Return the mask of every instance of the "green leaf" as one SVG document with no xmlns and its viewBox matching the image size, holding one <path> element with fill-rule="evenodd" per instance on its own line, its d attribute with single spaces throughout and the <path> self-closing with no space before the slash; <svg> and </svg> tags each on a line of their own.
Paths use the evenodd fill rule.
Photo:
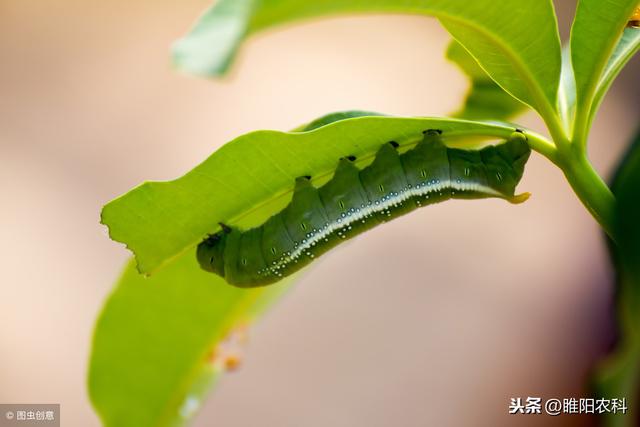
<svg viewBox="0 0 640 427">
<path fill-rule="evenodd" d="M 366 111 L 352 110 L 350 111 L 345 111 L 330 113 L 317 119 L 316 119 L 309 123 L 301 126 L 294 130 L 295 131 L 305 132 L 314 130 L 316 129 L 338 121 L 353 118 L 368 116 L 383 116 L 383 114 L 372 112 Z"/>
<path fill-rule="evenodd" d="M 468 77 L 470 81 L 470 87 L 463 106 L 458 112 L 454 113 L 454 117 L 476 120 L 484 119 L 507 120 L 527 109 L 527 106 L 511 96 L 492 80 L 465 48 L 456 41 L 452 41 L 448 47 L 446 55 L 449 60 L 457 65 Z"/>
<path fill-rule="evenodd" d="M 433 15 L 439 18 L 455 39 L 464 45 L 493 79 L 512 95 L 537 109 L 547 119 L 555 108 L 561 64 L 559 35 L 552 0 L 472 0 L 372 0 L 365 2 L 354 0 L 326 0 L 311 2 L 292 0 L 220 0 L 206 12 L 187 36 L 176 42 L 173 49 L 173 61 L 182 69 L 192 73 L 207 76 L 221 75 L 225 72 L 242 40 L 259 31 L 282 23 L 321 16 L 349 13 L 400 13 Z"/>
<path fill-rule="evenodd" d="M 605 398 L 625 398 L 632 413 L 625 416 L 607 414 L 604 421 L 608 427 L 631 427 L 636 425 L 637 417 L 635 410 L 640 402 L 640 191 L 640 132 L 638 132 L 635 141 L 617 171 L 612 187 L 617 199 L 615 225 L 618 238 L 617 247 L 612 244 L 610 246 L 618 274 L 617 309 L 620 335 L 618 345 L 615 352 L 597 371 L 595 379 L 597 392 Z"/>
<path fill-rule="evenodd" d="M 640 48 L 640 30 L 636 28 L 626 28 L 606 66 L 597 86 L 589 117 L 589 126 L 594 118 L 605 95 L 608 91 L 611 85 L 620 72 L 632 57 L 637 53 Z"/>
<path fill-rule="evenodd" d="M 313 185 L 321 185 L 332 176 L 338 159 L 352 155 L 356 156 L 360 165 L 372 160 L 375 153 L 384 143 L 393 140 L 401 144 L 419 142 L 425 129 L 442 129 L 446 144 L 462 143 L 472 147 L 476 138 L 508 138 L 513 131 L 513 126 L 504 124 L 475 122 L 452 119 L 378 117 L 360 117 L 335 122 L 308 132 L 259 131 L 243 135 L 222 147 L 201 164 L 182 177 L 171 182 L 147 182 L 106 205 L 102 212 L 102 222 L 109 226 L 111 239 L 125 243 L 136 255 L 139 271 L 149 274 L 177 256 L 191 250 L 207 235 L 219 231 L 221 221 L 231 226 L 248 227 L 258 225 L 288 204 L 291 198 L 295 178 L 306 175 L 314 176 Z"/>
<path fill-rule="evenodd" d="M 575 78 L 571 61 L 570 46 L 565 46 L 562 52 L 562 67 L 560 84 L 558 96 L 558 111 L 564 125 L 565 129 L 571 129 L 575 113 L 576 95 Z"/>
<path fill-rule="evenodd" d="M 597 84 L 594 100 L 591 109 L 588 119 L 588 126 L 590 127 L 602 101 L 614 80 L 627 63 L 637 52 L 640 47 L 640 30 L 633 28 L 626 28 L 607 64 L 602 75 Z M 558 110 L 566 128 L 570 129 L 574 119 L 576 107 L 576 82 L 572 65 L 571 60 L 570 46 L 566 46 L 562 54 L 562 69 L 558 100 Z"/>
<path fill-rule="evenodd" d="M 624 30 L 635 8 L 638 4 L 637 0 L 580 0 L 571 32 L 571 57 L 575 76 L 577 100 L 576 105 L 576 118 L 574 132 L 578 139 L 585 140 L 589 127 L 597 92 L 612 55 L 618 46 Z"/>
<path fill-rule="evenodd" d="M 214 382 L 224 369 L 224 354 L 218 346 L 224 338 L 240 331 L 254 319 L 266 306 L 286 289 L 290 281 L 259 289 L 243 290 L 228 285 L 221 279 L 200 269 L 197 264 L 194 251 L 190 251 L 153 277 L 145 278 L 137 273 L 133 263 L 129 263 L 115 290 L 108 300 L 98 320 L 95 330 L 89 370 L 89 391 L 91 400 L 105 427 L 159 427 L 183 425 L 193 414 Z"/>
<path fill-rule="evenodd" d="M 243 40 L 247 31 L 257 0 L 220 0 L 198 19 L 198 23 L 191 31 L 188 36 L 175 43 L 172 50 L 173 62 L 181 69 L 197 75 L 208 76 L 221 75 L 226 72 L 232 61 L 238 46 Z"/>
</svg>

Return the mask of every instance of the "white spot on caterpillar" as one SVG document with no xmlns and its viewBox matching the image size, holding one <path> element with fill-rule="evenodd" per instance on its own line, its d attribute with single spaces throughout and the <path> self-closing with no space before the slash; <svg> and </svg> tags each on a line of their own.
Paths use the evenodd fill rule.
<svg viewBox="0 0 640 427">
<path fill-rule="evenodd" d="M 365 224 L 367 219 L 371 219 L 376 215 L 382 216 L 384 220 L 392 215 L 392 208 L 397 208 L 404 205 L 408 200 L 415 198 L 415 205 L 422 206 L 419 198 L 429 199 L 431 194 L 435 193 L 442 197 L 445 190 L 450 190 L 453 196 L 457 192 L 474 191 L 492 196 L 503 197 L 501 193 L 489 187 L 472 182 L 463 182 L 459 179 L 454 181 L 448 180 L 442 181 L 438 179 L 433 179 L 416 185 L 413 189 L 410 185 L 398 192 L 392 192 L 366 205 L 361 205 L 361 209 L 350 209 L 348 214 L 341 213 L 341 217 L 332 222 L 326 223 L 322 229 L 313 233 L 300 244 L 294 242 L 294 249 L 274 262 L 275 266 L 262 269 L 259 274 L 268 274 L 283 277 L 283 273 L 279 271 L 288 265 L 297 263 L 301 255 L 314 258 L 308 251 L 319 242 L 329 242 L 331 236 L 334 235 L 343 240 L 347 238 L 344 232 L 352 229 L 352 224 L 359 222 Z M 498 179 L 502 181 L 502 176 L 497 172 Z"/>
</svg>

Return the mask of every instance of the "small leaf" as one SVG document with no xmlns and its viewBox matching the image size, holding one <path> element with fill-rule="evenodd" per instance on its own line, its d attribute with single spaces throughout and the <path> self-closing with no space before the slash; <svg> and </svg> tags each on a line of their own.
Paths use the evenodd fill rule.
<svg viewBox="0 0 640 427">
<path fill-rule="evenodd" d="M 636 28 L 626 28 L 607 64 L 597 84 L 593 102 L 588 119 L 588 127 L 589 129 L 603 99 L 615 79 L 631 58 L 637 53 L 640 48 L 640 31 Z M 567 129 L 571 129 L 574 118 L 576 107 L 576 82 L 571 61 L 570 47 L 568 45 L 563 51 L 563 59 L 560 88 L 558 99 L 558 109 Z"/>
<path fill-rule="evenodd" d="M 477 120 L 481 119 L 506 120 L 526 110 L 527 106 L 510 95 L 491 79 L 483 69 L 478 65 L 476 60 L 467 52 L 465 48 L 456 41 L 452 41 L 447 50 L 447 58 L 458 66 L 468 77 L 470 81 L 470 87 L 463 106 L 458 112 L 454 113 L 454 117 Z"/>
<path fill-rule="evenodd" d="M 212 384 L 224 370 L 226 364 L 233 363 L 234 353 L 226 354 L 221 342 L 243 331 L 265 307 L 286 290 L 291 280 L 266 288 L 243 290 L 229 286 L 223 280 L 199 269 L 192 250 L 151 278 L 145 278 L 137 273 L 133 263 L 129 263 L 115 290 L 109 298 L 99 318 L 95 329 L 89 371 L 89 391 L 91 400 L 105 427 L 163 427 L 184 425 L 199 407 Z"/>
<path fill-rule="evenodd" d="M 618 75 L 631 58 L 637 53 L 640 48 L 640 29 L 634 28 L 626 28 L 613 53 L 611 56 L 597 85 L 595 94 L 589 117 L 589 126 L 595 116 L 604 97 L 613 82 Z"/>
<path fill-rule="evenodd" d="M 282 0 L 253 1 L 249 0 L 220 0 L 198 21 L 192 31 L 174 45 L 173 54 L 174 62 L 181 68 L 191 73 L 207 76 L 219 75 L 225 72 L 241 42 L 250 35 L 266 28 L 292 21 L 342 13 L 402 13 L 432 15 L 438 17 L 455 38 L 469 51 L 498 84 L 515 97 L 537 109 L 544 117 L 552 114 L 556 101 L 561 66 L 560 53 L 560 44 L 555 14 L 551 0 L 505 0 L 497 2 L 493 0 L 412 0 L 399 2 L 395 0 L 371 0 L 367 2 L 356 0 L 325 0 L 317 2 Z"/>
<path fill-rule="evenodd" d="M 179 179 L 169 182 L 147 182 L 106 205 L 102 212 L 102 222 L 109 226 L 111 238 L 124 243 L 135 253 L 140 272 L 151 274 L 162 265 L 197 245 L 206 235 L 218 231 L 220 221 L 235 226 L 246 227 L 258 225 L 288 204 L 292 195 L 292 184 L 297 177 L 311 175 L 316 185 L 331 178 L 339 158 L 355 155 L 360 161 L 371 159 L 380 146 L 392 140 L 402 143 L 420 141 L 425 129 L 441 129 L 446 137 L 445 142 L 458 141 L 464 146 L 474 145 L 477 138 L 508 138 L 515 129 L 509 125 L 448 119 L 377 117 L 360 117 L 338 121 L 309 132 L 258 131 L 240 137 L 222 147 L 201 164 Z"/>
<path fill-rule="evenodd" d="M 580 137 L 585 137 L 588 131 L 597 91 L 611 57 L 619 43 L 625 28 L 637 4 L 637 0 L 580 0 L 571 32 L 571 56 L 575 79 L 577 99 L 575 131 Z"/>
</svg>

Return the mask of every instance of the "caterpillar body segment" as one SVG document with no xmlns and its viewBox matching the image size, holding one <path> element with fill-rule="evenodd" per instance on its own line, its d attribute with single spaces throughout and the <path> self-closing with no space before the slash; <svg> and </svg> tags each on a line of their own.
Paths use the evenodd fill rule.
<svg viewBox="0 0 640 427">
<path fill-rule="evenodd" d="M 270 218 L 260 226 L 244 230 L 234 227 L 225 227 L 199 244 L 196 258 L 203 269 L 219 275 L 229 283 L 241 287 L 253 287 L 274 283 L 299 270 L 338 244 L 380 224 L 405 214 L 419 207 L 436 203 L 452 198 L 465 199 L 495 197 L 518 203 L 526 199 L 526 195 L 514 196 L 516 186 L 522 176 L 530 151 L 524 134 L 517 130 L 506 142 L 476 150 L 457 149 L 444 146 L 439 130 L 425 131 L 424 139 L 413 148 L 400 154 L 395 143 L 387 143 L 379 148 L 372 163 L 363 169 L 357 167 L 352 156 L 338 160 L 336 170 L 332 179 L 319 188 L 314 187 L 308 176 L 296 178 L 292 200 L 284 209 Z"/>
</svg>

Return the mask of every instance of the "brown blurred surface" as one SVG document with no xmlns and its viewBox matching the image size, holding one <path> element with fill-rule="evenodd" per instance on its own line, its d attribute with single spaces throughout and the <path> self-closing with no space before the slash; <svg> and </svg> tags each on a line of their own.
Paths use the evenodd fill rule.
<svg viewBox="0 0 640 427">
<path fill-rule="evenodd" d="M 230 78 L 213 82 L 183 76 L 169 69 L 167 48 L 189 26 L 208 1 L 166 2 L 0 0 L 0 320 L 0 403 L 60 402 L 66 426 L 98 426 L 85 391 L 85 375 L 93 322 L 128 254 L 122 246 L 109 241 L 97 218 L 102 204 L 147 179 L 170 179 L 179 176 L 234 136 L 259 128 L 289 129 L 329 111 L 358 108 L 400 115 L 442 115 L 457 108 L 467 85 L 462 75 L 442 58 L 448 37 L 434 20 L 416 17 L 357 17 L 328 20 L 271 32 L 248 42 Z M 588 367 L 605 352 L 610 342 L 611 275 L 599 230 L 569 189 L 560 172 L 538 156 L 533 156 L 520 189 L 534 193 L 529 202 L 515 207 L 500 201 L 452 202 L 424 209 L 371 232 L 324 257 L 254 330 L 243 369 L 225 378 L 194 424 L 230 427 L 265 426 L 584 426 L 590 421 L 576 417 L 506 416 L 508 401 L 511 396 L 580 397 Z M 606 99 L 592 136 L 592 156 L 599 170 L 608 174 L 636 126 L 640 111 L 637 58 Z M 531 113 L 520 121 L 541 130 L 540 121 Z M 563 2 L 562 17 L 569 19 L 571 2 Z"/>
</svg>

